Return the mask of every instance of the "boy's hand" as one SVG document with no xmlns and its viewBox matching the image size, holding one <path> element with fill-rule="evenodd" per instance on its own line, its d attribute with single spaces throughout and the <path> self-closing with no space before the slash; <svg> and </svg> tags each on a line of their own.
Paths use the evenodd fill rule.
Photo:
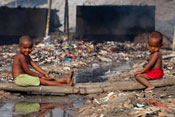
<svg viewBox="0 0 175 117">
<path fill-rule="evenodd" d="M 43 79 L 47 79 L 45 75 L 40 74 L 38 77 Z"/>
<path fill-rule="evenodd" d="M 50 76 L 48 74 L 44 74 L 45 77 L 49 79 L 50 79 Z"/>
<path fill-rule="evenodd" d="M 134 76 L 136 76 L 142 73 L 143 72 L 137 71 L 134 73 Z"/>
<path fill-rule="evenodd" d="M 55 80 L 48 75 L 48 74 L 44 74 L 45 77 L 49 80 Z"/>
<path fill-rule="evenodd" d="M 37 77 L 41 78 L 44 77 L 42 74 L 39 74 Z"/>
<path fill-rule="evenodd" d="M 46 76 L 40 75 L 38 77 L 43 79 L 47 79 L 44 77 Z"/>
</svg>

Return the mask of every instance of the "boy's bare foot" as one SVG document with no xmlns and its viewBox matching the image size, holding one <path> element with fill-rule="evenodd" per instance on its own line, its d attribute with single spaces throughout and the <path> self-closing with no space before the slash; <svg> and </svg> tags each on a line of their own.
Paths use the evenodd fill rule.
<svg viewBox="0 0 175 117">
<path fill-rule="evenodd" d="M 149 86 L 151 87 L 147 87 L 144 91 L 150 91 L 154 89 L 156 87 L 152 86 Z"/>
<path fill-rule="evenodd" d="M 73 78 L 69 83 L 65 84 L 62 84 L 62 86 L 72 86 L 73 82 Z"/>
<path fill-rule="evenodd" d="M 68 86 L 72 86 L 73 82 L 73 78 L 68 84 Z"/>
<path fill-rule="evenodd" d="M 72 81 L 73 73 L 75 72 L 71 71 L 70 73 L 66 78 L 66 83 L 69 84 L 71 83 L 72 85 Z"/>
</svg>

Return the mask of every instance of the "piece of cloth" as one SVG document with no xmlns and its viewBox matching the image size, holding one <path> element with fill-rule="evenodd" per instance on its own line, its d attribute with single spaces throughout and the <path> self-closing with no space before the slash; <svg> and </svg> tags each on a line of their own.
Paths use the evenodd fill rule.
<svg viewBox="0 0 175 117">
<path fill-rule="evenodd" d="M 21 74 L 15 78 L 14 81 L 16 85 L 23 86 L 39 86 L 40 85 L 40 81 L 38 77 L 33 76 L 26 74 Z"/>
<path fill-rule="evenodd" d="M 18 112 L 22 113 L 23 114 L 27 114 L 35 112 L 38 112 L 40 109 L 40 104 L 38 103 L 28 103 L 24 102 L 20 102 L 16 104 L 15 105 L 15 111 Z"/>
<path fill-rule="evenodd" d="M 163 77 L 164 73 L 163 74 L 163 69 L 153 69 L 151 70 L 146 72 L 145 75 L 149 77 L 153 80 L 157 79 L 161 79 Z"/>
</svg>

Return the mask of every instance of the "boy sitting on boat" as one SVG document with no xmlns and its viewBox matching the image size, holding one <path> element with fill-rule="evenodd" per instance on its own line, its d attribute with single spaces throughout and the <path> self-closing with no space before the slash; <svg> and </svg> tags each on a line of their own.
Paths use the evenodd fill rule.
<svg viewBox="0 0 175 117">
<path fill-rule="evenodd" d="M 72 78 L 73 72 L 70 73 L 66 78 L 62 79 L 54 79 L 50 77 L 47 73 L 34 62 L 32 60 L 30 56 L 30 55 L 32 51 L 33 44 L 32 39 L 28 36 L 22 36 L 19 40 L 19 44 L 18 46 L 20 51 L 15 57 L 13 61 L 12 70 L 12 75 L 14 79 L 15 84 L 22 86 L 39 86 L 41 83 L 41 85 L 56 86 L 71 86 L 72 84 Z M 31 65 L 37 72 L 30 70 L 28 65 Z"/>
</svg>

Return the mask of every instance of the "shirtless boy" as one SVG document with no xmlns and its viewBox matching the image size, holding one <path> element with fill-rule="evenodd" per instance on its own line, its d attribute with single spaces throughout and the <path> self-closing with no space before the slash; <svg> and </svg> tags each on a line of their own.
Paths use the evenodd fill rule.
<svg viewBox="0 0 175 117">
<path fill-rule="evenodd" d="M 22 36 L 19 40 L 19 45 L 18 45 L 20 52 L 15 56 L 12 67 L 12 75 L 14 79 L 15 84 L 22 86 L 39 86 L 41 83 L 41 85 L 56 86 L 71 86 L 72 84 L 72 77 L 73 73 L 71 72 L 66 78 L 62 79 L 56 79 L 50 78 L 50 76 L 41 68 L 34 62 L 32 60 L 30 56 L 30 55 L 32 51 L 33 44 L 32 39 L 28 36 Z M 35 72 L 29 69 L 29 65 L 30 65 L 38 72 Z"/>
<path fill-rule="evenodd" d="M 162 56 L 160 52 L 161 51 L 159 51 L 162 46 L 163 37 L 161 33 L 157 31 L 155 31 L 151 33 L 148 39 L 148 48 L 150 52 L 150 54 L 148 62 L 144 68 L 140 71 L 135 72 L 135 74 L 136 80 L 145 86 L 146 86 L 146 87 L 145 91 L 149 91 L 154 89 L 155 87 L 147 80 L 153 80 L 162 78 L 164 74 L 163 72 L 162 65 Z"/>
</svg>

